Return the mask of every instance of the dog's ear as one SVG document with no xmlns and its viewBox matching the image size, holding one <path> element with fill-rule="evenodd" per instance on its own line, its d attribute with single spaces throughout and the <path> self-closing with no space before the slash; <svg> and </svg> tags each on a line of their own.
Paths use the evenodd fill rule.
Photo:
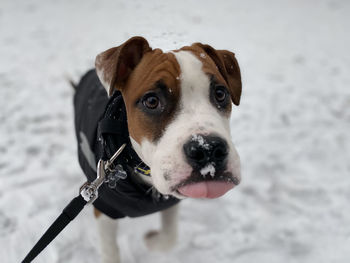
<svg viewBox="0 0 350 263">
<path fill-rule="evenodd" d="M 191 46 L 202 48 L 209 57 L 213 60 L 221 74 L 227 83 L 229 91 L 231 95 L 231 98 L 234 104 L 238 106 L 240 102 L 240 100 L 242 89 L 241 75 L 239 66 L 237 61 L 235 57 L 235 54 L 227 50 L 217 50 L 212 47 L 211 46 L 199 43 L 196 43 Z"/>
<path fill-rule="evenodd" d="M 110 96 L 115 88 L 121 90 L 127 81 L 128 77 L 138 64 L 141 60 L 144 54 L 152 50 L 149 45 L 146 39 L 139 37 L 133 37 L 121 45 L 107 50 L 97 55 L 95 62 L 96 71 L 99 78 L 106 90 Z"/>
</svg>

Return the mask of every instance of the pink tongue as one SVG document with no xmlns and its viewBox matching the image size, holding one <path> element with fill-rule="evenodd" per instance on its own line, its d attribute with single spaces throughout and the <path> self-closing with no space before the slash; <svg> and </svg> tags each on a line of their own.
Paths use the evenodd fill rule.
<svg viewBox="0 0 350 263">
<path fill-rule="evenodd" d="M 178 191 L 183 195 L 188 197 L 197 198 L 216 198 L 221 196 L 234 187 L 233 183 L 222 182 L 212 181 L 204 181 L 206 182 L 201 182 L 189 184 L 179 188 Z"/>
</svg>

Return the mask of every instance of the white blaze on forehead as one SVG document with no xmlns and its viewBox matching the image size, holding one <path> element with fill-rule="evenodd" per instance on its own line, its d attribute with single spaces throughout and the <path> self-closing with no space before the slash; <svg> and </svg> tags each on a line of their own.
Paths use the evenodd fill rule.
<svg viewBox="0 0 350 263">
<path fill-rule="evenodd" d="M 181 95 L 177 111 L 176 116 L 166 128 L 158 142 L 154 142 L 144 139 L 139 146 L 133 139 L 132 142 L 136 151 L 146 164 L 150 165 L 153 184 L 162 194 L 170 194 L 170 187 L 189 177 L 192 171 L 192 167 L 188 164 L 183 152 L 183 146 L 190 140 L 200 140 L 202 135 L 215 134 L 226 140 L 229 146 L 229 155 L 228 170 L 239 177 L 239 157 L 231 141 L 229 125 L 229 117 L 218 110 L 210 101 L 210 78 L 202 71 L 202 62 L 194 55 L 188 51 L 179 51 L 174 54 L 180 66 L 181 73 L 180 77 L 181 87 Z M 213 172 L 213 169 L 209 169 L 203 172 Z M 165 180 L 165 177 L 170 177 L 170 180 Z"/>
<path fill-rule="evenodd" d="M 180 66 L 181 72 L 180 78 L 181 84 L 182 100 L 187 99 L 186 94 L 191 93 L 198 93 L 199 90 L 202 95 L 209 95 L 209 87 L 210 83 L 209 78 L 202 70 L 202 65 L 201 61 L 188 51 L 181 51 L 174 54 Z"/>
<path fill-rule="evenodd" d="M 180 81 L 181 79 L 181 99 L 180 103 L 181 111 L 178 119 L 183 118 L 188 118 L 186 122 L 187 126 L 196 127 L 197 131 L 200 133 L 199 129 L 203 129 L 209 131 L 218 129 L 218 133 L 223 128 L 228 131 L 229 127 L 228 117 L 220 113 L 210 101 L 210 79 L 208 75 L 203 72 L 202 63 L 195 55 L 188 51 L 181 51 L 174 53 L 180 66 L 181 72 Z M 217 123 L 218 121 L 220 126 L 211 127 Z"/>
</svg>

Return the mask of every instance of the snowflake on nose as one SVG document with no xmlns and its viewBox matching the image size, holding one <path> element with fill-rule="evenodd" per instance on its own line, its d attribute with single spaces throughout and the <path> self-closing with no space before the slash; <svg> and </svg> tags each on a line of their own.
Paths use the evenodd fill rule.
<svg viewBox="0 0 350 263">
<path fill-rule="evenodd" d="M 206 175 L 208 174 L 213 178 L 215 175 L 216 170 L 214 164 L 212 163 L 210 163 L 204 167 L 200 170 L 201 175 L 205 178 Z"/>
</svg>

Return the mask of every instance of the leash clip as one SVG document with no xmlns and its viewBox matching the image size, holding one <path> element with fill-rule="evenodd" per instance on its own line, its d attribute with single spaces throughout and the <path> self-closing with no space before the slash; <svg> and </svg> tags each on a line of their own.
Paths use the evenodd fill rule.
<svg viewBox="0 0 350 263">
<path fill-rule="evenodd" d="M 105 161 L 101 159 L 98 161 L 97 168 L 97 175 L 96 179 L 92 182 L 87 182 L 82 185 L 80 189 L 80 194 L 84 199 L 85 201 L 89 203 L 93 203 L 98 197 L 98 190 L 101 185 L 105 182 L 106 178 L 106 171 L 108 174 L 112 171 L 111 166 L 116 159 L 121 153 L 124 149 L 126 145 L 127 144 L 123 144 L 109 160 Z"/>
</svg>

